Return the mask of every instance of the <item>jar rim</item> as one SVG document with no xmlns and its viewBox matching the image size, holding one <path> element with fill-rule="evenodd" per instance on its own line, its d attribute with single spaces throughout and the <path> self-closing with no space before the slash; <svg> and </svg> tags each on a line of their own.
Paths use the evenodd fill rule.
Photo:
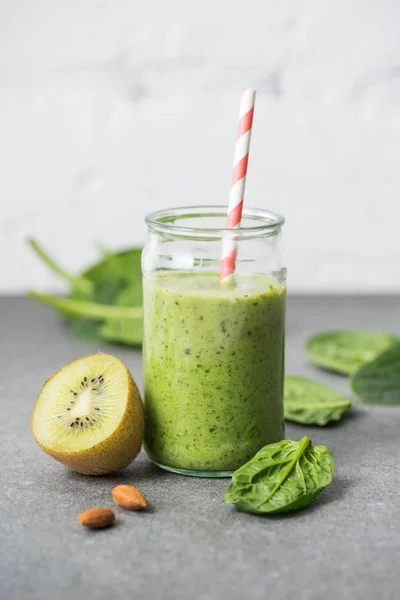
<svg viewBox="0 0 400 600">
<path fill-rule="evenodd" d="M 152 212 L 145 216 L 145 222 L 151 230 L 174 235 L 196 235 L 200 234 L 220 237 L 222 235 L 234 231 L 237 236 L 253 234 L 258 235 L 264 234 L 269 235 L 279 232 L 286 220 L 283 216 L 268 210 L 249 207 L 243 207 L 241 227 L 233 228 L 222 227 L 222 228 L 180 225 L 178 220 L 183 219 L 213 217 L 220 217 L 226 219 L 227 207 L 222 205 L 199 205 L 197 206 L 188 206 L 168 208 Z M 259 223 L 249 225 L 243 223 L 246 219 L 256 221 Z"/>
</svg>

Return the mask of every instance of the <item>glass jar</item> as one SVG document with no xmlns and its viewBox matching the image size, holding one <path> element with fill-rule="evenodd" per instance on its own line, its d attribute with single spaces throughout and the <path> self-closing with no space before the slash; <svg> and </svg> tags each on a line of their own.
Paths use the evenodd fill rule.
<svg viewBox="0 0 400 600">
<path fill-rule="evenodd" d="M 146 419 L 145 447 L 150 459 L 162 468 L 187 475 L 227 477 L 265 445 L 284 438 L 283 406 L 284 346 L 286 291 L 286 270 L 282 259 L 281 230 L 285 218 L 265 210 L 244 209 L 241 226 L 237 229 L 224 229 L 227 207 L 202 206 L 162 210 L 147 216 L 148 238 L 142 257 L 144 296 L 144 381 Z M 236 271 L 228 281 L 220 281 L 222 243 L 229 239 L 237 244 Z"/>
</svg>

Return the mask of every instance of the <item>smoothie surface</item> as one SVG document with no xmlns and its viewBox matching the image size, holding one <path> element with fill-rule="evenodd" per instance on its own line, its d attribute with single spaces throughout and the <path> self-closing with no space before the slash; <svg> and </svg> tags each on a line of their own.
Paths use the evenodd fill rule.
<svg viewBox="0 0 400 600">
<path fill-rule="evenodd" d="M 279 294 L 286 291 L 284 284 L 279 284 L 273 276 L 264 274 L 235 274 L 230 281 L 221 282 L 219 273 L 168 272 L 160 272 L 153 276 L 152 281 L 155 286 L 161 286 L 165 291 L 176 292 L 193 293 L 200 295 L 207 294 L 228 297 L 244 296 L 250 293 L 251 295 L 261 293 Z"/>
</svg>

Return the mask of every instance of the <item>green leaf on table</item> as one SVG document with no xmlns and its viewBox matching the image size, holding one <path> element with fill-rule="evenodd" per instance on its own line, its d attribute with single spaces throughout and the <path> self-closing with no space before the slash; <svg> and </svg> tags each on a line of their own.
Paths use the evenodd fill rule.
<svg viewBox="0 0 400 600">
<path fill-rule="evenodd" d="M 120 343 L 135 346 L 141 346 L 143 339 L 143 321 L 142 314 L 136 318 L 128 320 L 110 319 L 106 319 L 99 332 L 103 339 L 115 343 Z M 141 306 L 142 302 L 142 288 L 136 285 L 131 283 L 122 290 L 116 299 L 116 305 L 121 306 Z"/>
<path fill-rule="evenodd" d="M 340 420 L 343 415 L 351 406 L 350 400 L 341 394 L 330 389 L 325 386 L 311 380 L 301 377 L 289 375 L 285 377 L 284 398 L 284 416 L 286 420 L 308 425 L 314 425 L 323 426 L 331 422 Z"/>
<path fill-rule="evenodd" d="M 350 381 L 350 385 L 353 391 L 363 402 L 371 404 L 388 405 L 400 405 L 400 341 L 382 353 L 369 363 L 365 364 L 357 371 L 353 375 Z"/>
<path fill-rule="evenodd" d="M 85 270 L 81 276 L 97 284 L 102 281 L 110 279 L 112 277 L 120 277 L 130 282 L 141 285 L 141 248 L 132 248 L 113 254 L 108 254 L 104 259 Z"/>
<path fill-rule="evenodd" d="M 225 493 L 225 502 L 235 504 L 238 509 L 251 513 L 270 514 L 285 512 L 305 507 L 312 502 L 331 481 L 336 466 L 330 451 L 323 445 L 313 446 L 309 437 L 304 437 L 299 442 L 286 440 L 265 446 L 247 463 L 234 472 L 231 484 Z"/>
<path fill-rule="evenodd" d="M 142 299 L 141 248 L 132 248 L 117 253 L 103 252 L 103 259 L 76 276 L 69 274 L 48 255 L 35 240 L 30 240 L 29 244 L 50 269 L 71 284 L 70 296 L 65 298 L 31 291 L 28 295 L 38 301 L 53 307 L 68 321 L 73 331 L 85 339 L 96 340 L 103 339 L 107 341 L 135 345 L 142 345 Z"/>
<path fill-rule="evenodd" d="M 95 287 L 94 299 L 100 303 L 134 307 L 142 307 L 141 255 L 141 249 L 132 249 L 116 254 L 107 253 L 102 261 L 85 272 L 85 277 L 92 281 Z M 77 334 L 88 339 L 101 339 L 111 343 L 117 343 L 135 346 L 141 346 L 143 336 L 142 332 L 143 326 L 143 321 L 141 313 L 136 319 L 118 319 L 114 318 L 106 319 L 102 322 L 95 322 L 89 323 L 87 319 L 72 322 L 71 325 Z"/>
<path fill-rule="evenodd" d="M 68 322 L 69 326 L 73 332 L 75 334 L 80 338 L 87 341 L 92 341 L 101 342 L 102 340 L 99 329 L 101 328 L 101 321 L 83 317 L 81 318 L 72 318 L 70 317 Z"/>
<path fill-rule="evenodd" d="M 110 276 L 109 278 L 101 280 L 97 282 L 93 282 L 94 286 L 94 291 L 91 299 L 96 302 L 102 304 L 110 305 L 115 304 L 116 300 L 120 294 L 125 288 L 128 285 L 125 279 L 120 276 Z"/>
<path fill-rule="evenodd" d="M 108 305 L 70 298 L 66 298 L 48 294 L 44 294 L 33 291 L 29 291 L 28 296 L 41 302 L 57 309 L 65 316 L 79 316 L 97 319 L 123 319 L 121 320 L 137 319 L 142 317 L 142 307 Z"/>
<path fill-rule="evenodd" d="M 327 331 L 313 336 L 308 339 L 306 343 L 306 351 L 311 362 L 316 365 L 325 369 L 347 375 L 350 375 L 367 362 L 371 360 L 398 340 L 396 336 L 382 332 L 368 331 L 355 331 L 338 330 L 334 331 Z"/>
<path fill-rule="evenodd" d="M 98 302 L 112 304 L 116 306 L 142 307 L 142 300 L 141 249 L 134 248 L 115 254 L 106 253 L 105 259 L 84 272 L 84 276 L 95 284 L 95 297 Z M 117 343 L 135 346 L 141 346 L 143 337 L 143 322 L 142 313 L 137 317 L 130 319 L 119 319 L 113 317 L 105 320 L 97 325 L 96 333 L 102 339 L 111 343 Z"/>
<path fill-rule="evenodd" d="M 113 319 L 111 320 L 106 320 L 99 330 L 99 334 L 101 338 L 111 343 L 118 343 L 138 347 L 142 346 L 143 336 L 143 320 L 141 319 L 119 320 Z"/>
<path fill-rule="evenodd" d="M 142 287 L 138 285 L 136 281 L 131 281 L 121 290 L 116 298 L 115 303 L 120 306 L 142 306 L 142 302 L 143 298 L 142 293 Z"/>
<path fill-rule="evenodd" d="M 116 298 L 121 291 L 127 284 L 125 280 L 119 276 L 110 276 L 109 278 L 101 280 L 97 283 L 93 283 L 93 291 L 90 298 L 97 303 L 108 305 L 114 304 Z M 73 332 L 79 337 L 85 340 L 100 342 L 103 338 L 101 332 L 103 325 L 103 321 L 88 317 L 74 317 L 67 315 L 70 326 Z M 79 293 L 73 292 L 72 299 L 80 299 L 81 297 Z"/>
</svg>

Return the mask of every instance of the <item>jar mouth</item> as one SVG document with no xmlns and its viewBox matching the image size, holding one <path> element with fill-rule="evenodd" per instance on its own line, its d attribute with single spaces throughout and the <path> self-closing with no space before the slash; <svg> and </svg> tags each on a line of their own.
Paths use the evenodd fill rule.
<svg viewBox="0 0 400 600">
<path fill-rule="evenodd" d="M 285 221 L 284 217 L 268 210 L 244 207 L 240 227 L 228 229 L 225 225 L 227 216 L 227 207 L 220 205 L 205 205 L 203 206 L 189 206 L 164 209 L 150 213 L 145 218 L 146 223 L 151 230 L 176 236 L 194 236 L 203 235 L 213 237 L 220 237 L 230 232 L 235 232 L 235 237 L 249 236 L 272 235 L 278 233 Z"/>
</svg>

